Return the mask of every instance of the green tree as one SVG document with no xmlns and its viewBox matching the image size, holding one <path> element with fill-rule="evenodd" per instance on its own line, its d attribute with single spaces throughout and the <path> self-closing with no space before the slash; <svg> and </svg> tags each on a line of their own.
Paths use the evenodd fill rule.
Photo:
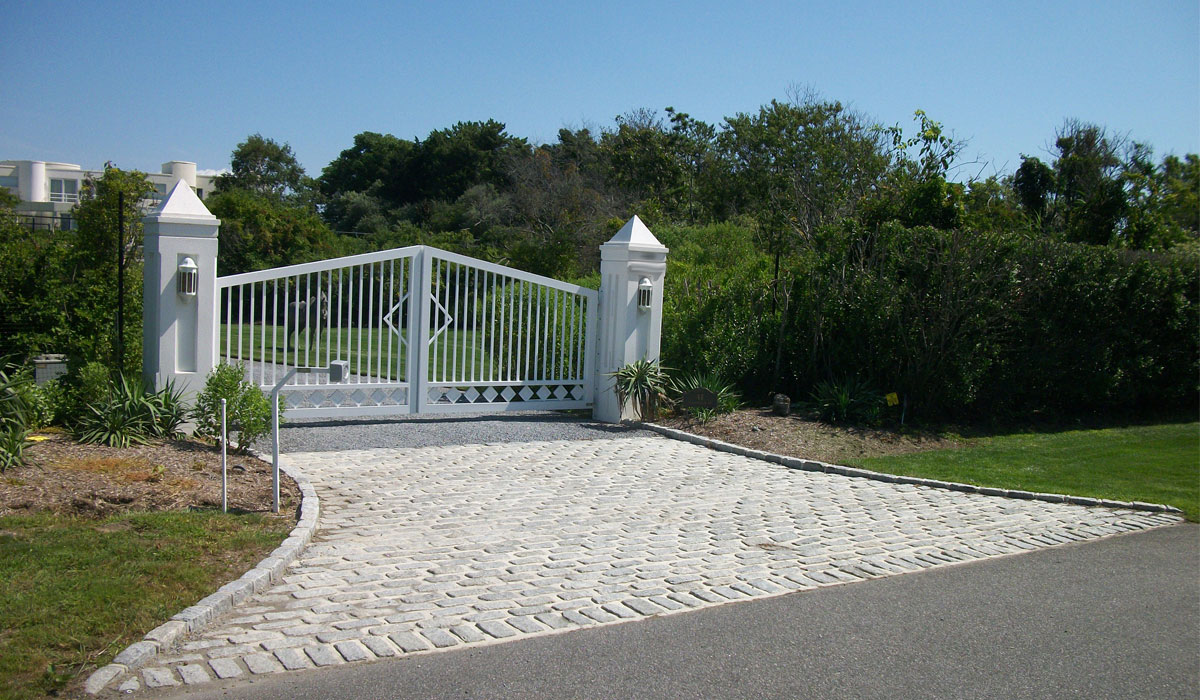
<svg viewBox="0 0 1200 700">
<path fill-rule="evenodd" d="M 64 331 L 71 310 L 70 285 L 66 284 L 71 269 L 73 232 L 66 231 L 32 229 L 21 224 L 16 214 L 17 198 L 0 188 L 0 270 L 5 271 L 0 277 L 0 357 L 14 357 L 21 360 L 43 352 L 66 352 Z"/>
<path fill-rule="evenodd" d="M 1127 210 L 1127 202 L 1121 177 L 1123 166 L 1120 152 L 1124 144 L 1122 139 L 1110 137 L 1102 127 L 1069 119 L 1059 130 L 1055 143 L 1058 153 L 1054 166 L 1056 187 L 1055 214 L 1067 239 L 1071 241 L 1105 245 L 1115 241 Z"/>
<path fill-rule="evenodd" d="M 874 189 L 886 172 L 889 164 L 884 132 L 867 123 L 862 116 L 845 108 L 841 103 L 821 100 L 812 95 L 802 95 L 789 102 L 773 101 L 755 114 L 740 113 L 727 119 L 717 139 L 728 168 L 731 197 L 741 202 L 758 223 L 762 245 L 775 258 L 777 278 L 780 258 L 797 249 L 802 242 L 810 239 L 819 227 L 856 215 L 864 198 Z"/>
<path fill-rule="evenodd" d="M 297 160 L 290 146 L 286 143 L 281 144 L 256 132 L 237 145 L 231 156 L 231 172 L 223 174 L 216 179 L 216 191 L 244 190 L 275 199 L 295 198 L 300 197 L 311 190 L 311 184 Z"/>
<path fill-rule="evenodd" d="M 206 201 L 206 206 L 221 222 L 218 267 L 222 276 L 328 258 L 342 254 L 345 242 L 333 232 L 315 212 L 306 207 L 281 201 L 246 190 L 237 189 L 214 193 Z"/>
<path fill-rule="evenodd" d="M 63 282 L 70 285 L 72 306 L 68 314 L 69 353 L 82 362 L 101 361 L 113 369 L 135 374 L 141 371 L 142 241 L 142 213 L 154 189 L 144 173 L 137 171 L 124 171 L 107 163 L 101 177 L 85 179 L 79 203 L 73 211 L 77 229 L 71 244 L 70 276 Z M 121 357 L 117 358 L 119 309 L 123 311 L 121 321 Z M 118 301 L 119 280 L 123 284 L 124 292 Z"/>
<path fill-rule="evenodd" d="M 1026 214 L 1041 227 L 1048 223 L 1046 219 L 1049 204 L 1055 192 L 1055 175 L 1052 169 L 1036 157 L 1021 155 L 1022 162 L 1013 176 L 1013 186 L 1018 199 Z"/>
</svg>

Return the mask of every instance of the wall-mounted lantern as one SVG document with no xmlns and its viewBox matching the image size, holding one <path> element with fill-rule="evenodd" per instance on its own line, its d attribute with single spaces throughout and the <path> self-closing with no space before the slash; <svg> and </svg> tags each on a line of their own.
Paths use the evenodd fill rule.
<svg viewBox="0 0 1200 700">
<path fill-rule="evenodd" d="M 638 288 L 638 310 L 645 311 L 650 309 L 652 305 L 653 286 L 649 278 L 643 277 L 639 283 Z"/>
<path fill-rule="evenodd" d="M 178 267 L 178 294 L 185 296 L 193 296 L 197 295 L 198 287 L 198 268 L 194 260 L 190 257 L 185 257 Z"/>
</svg>

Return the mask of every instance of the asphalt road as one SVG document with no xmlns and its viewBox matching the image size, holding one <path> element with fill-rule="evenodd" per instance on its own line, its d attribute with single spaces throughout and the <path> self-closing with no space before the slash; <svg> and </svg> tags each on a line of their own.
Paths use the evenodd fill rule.
<svg viewBox="0 0 1200 700">
<path fill-rule="evenodd" d="M 522 641 L 339 668 L 268 676 L 230 686 L 206 685 L 201 692 L 175 694 L 192 698 L 632 698 L 1101 698 L 1200 698 L 1200 526 L 1188 524 L 945 568 Z"/>
</svg>

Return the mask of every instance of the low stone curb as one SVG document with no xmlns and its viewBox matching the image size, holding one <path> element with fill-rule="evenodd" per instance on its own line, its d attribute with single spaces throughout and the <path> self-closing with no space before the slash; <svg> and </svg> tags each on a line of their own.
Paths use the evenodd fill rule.
<svg viewBox="0 0 1200 700">
<path fill-rule="evenodd" d="M 969 484 L 906 476 L 895 475 L 825 463 L 813 460 L 791 457 L 754 449 L 652 423 L 638 423 L 639 426 L 671 438 L 688 442 L 721 451 L 780 464 L 788 468 L 876 480 L 889 483 L 919 485 L 961 492 L 1020 499 L 1155 512 L 1182 514 L 1182 510 L 1170 505 L 1139 502 L 1126 502 L 1058 494 L 1040 493 L 978 486 Z"/>
<path fill-rule="evenodd" d="M 318 528 L 320 505 L 315 489 L 307 477 L 294 467 L 280 465 L 281 471 L 294 480 L 301 491 L 300 517 L 296 526 L 282 543 L 267 557 L 238 579 L 221 587 L 217 591 L 178 613 L 165 623 L 147 633 L 142 641 L 132 644 L 117 655 L 111 663 L 93 672 L 84 683 L 84 690 L 87 694 L 96 695 L 115 679 L 154 660 L 162 650 L 169 648 L 183 635 L 199 631 L 215 619 L 252 595 L 263 591 L 281 579 L 284 571 L 299 555 L 307 545 Z M 256 457 L 270 464 L 271 456 L 255 453 Z"/>
</svg>

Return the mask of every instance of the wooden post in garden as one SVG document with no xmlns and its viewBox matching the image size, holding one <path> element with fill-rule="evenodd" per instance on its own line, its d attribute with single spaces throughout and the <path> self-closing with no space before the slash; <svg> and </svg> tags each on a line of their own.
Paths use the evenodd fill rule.
<svg viewBox="0 0 1200 700">
<path fill-rule="evenodd" d="M 665 270 L 668 249 L 659 242 L 641 220 L 635 214 L 608 243 L 601 244 L 601 281 L 599 295 L 598 361 L 596 370 L 593 415 L 596 420 L 614 422 L 634 418 L 636 414 L 629 405 L 620 405 L 611 373 L 629 363 L 641 360 L 655 361 L 659 359 Z"/>
<path fill-rule="evenodd" d="M 186 182 L 180 179 L 162 203 L 144 219 L 143 358 L 143 380 L 160 391 L 171 379 L 189 398 L 200 391 L 217 355 L 216 341 L 217 315 L 216 281 L 219 220 L 213 216 Z"/>
</svg>

